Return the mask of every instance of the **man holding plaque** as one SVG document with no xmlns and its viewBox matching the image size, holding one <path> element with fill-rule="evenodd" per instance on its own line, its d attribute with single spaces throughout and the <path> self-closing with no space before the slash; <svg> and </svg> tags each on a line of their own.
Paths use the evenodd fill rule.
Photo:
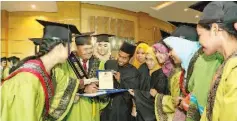
<svg viewBox="0 0 237 121">
<path fill-rule="evenodd" d="M 108 70 L 113 70 L 114 72 L 114 88 L 119 89 L 138 89 L 139 87 L 139 77 L 140 75 L 137 69 L 129 63 L 129 61 L 135 52 L 136 46 L 130 44 L 126 42 L 124 42 L 121 47 L 118 54 L 118 59 L 116 60 L 108 60 L 105 65 L 105 69 Z M 132 102 L 132 98 L 127 91 L 123 93 L 118 93 L 110 95 L 111 100 L 110 101 L 106 108 L 102 111 L 101 116 L 101 121 L 130 121 L 132 118 L 131 113 L 133 104 Z"/>
<path fill-rule="evenodd" d="M 77 45 L 77 50 L 72 52 L 71 53 L 66 63 L 63 64 L 58 66 L 59 67 L 54 70 L 56 71 L 55 75 L 62 75 L 54 77 L 57 79 L 73 78 L 78 80 L 80 84 L 79 86 L 78 93 L 85 94 L 89 94 L 97 92 L 98 88 L 97 84 L 93 82 L 97 81 L 96 76 L 96 71 L 99 70 L 103 70 L 104 64 L 105 63 L 101 63 L 98 59 L 96 59 L 92 56 L 93 52 L 93 47 L 91 41 L 92 36 L 90 35 L 93 33 L 83 33 L 80 35 L 76 35 L 75 39 L 76 47 Z M 93 98 L 85 97 L 80 97 L 80 99 L 77 93 L 77 95 L 75 99 L 74 98 L 73 104 L 69 112 L 64 119 L 66 121 L 99 121 L 100 115 L 100 109 L 101 109 L 106 106 L 107 102 L 101 102 L 101 101 L 98 97 Z M 61 100 L 62 104 L 67 102 L 67 97 L 62 97 Z M 56 117 L 58 113 L 51 114 L 51 116 Z M 60 107 L 55 109 L 56 113 L 58 108 L 58 112 L 60 112 Z M 70 89 L 67 91 L 70 92 Z M 62 106 L 61 106 L 62 109 L 64 107 Z"/>
</svg>

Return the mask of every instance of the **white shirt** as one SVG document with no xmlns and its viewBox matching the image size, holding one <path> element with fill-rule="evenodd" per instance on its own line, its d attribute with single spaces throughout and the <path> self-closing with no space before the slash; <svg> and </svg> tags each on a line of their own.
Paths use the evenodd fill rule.
<svg viewBox="0 0 237 121">
<path fill-rule="evenodd" d="M 87 68 L 86 72 L 88 72 L 89 66 L 89 59 L 86 64 Z M 80 62 L 81 62 L 83 68 L 83 59 L 80 58 Z"/>
</svg>

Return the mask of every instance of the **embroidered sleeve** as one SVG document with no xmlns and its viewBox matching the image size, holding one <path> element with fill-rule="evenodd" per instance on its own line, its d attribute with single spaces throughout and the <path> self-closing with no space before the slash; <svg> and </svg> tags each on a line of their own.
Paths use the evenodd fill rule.
<svg viewBox="0 0 237 121">
<path fill-rule="evenodd" d="M 51 101 L 49 116 L 50 119 L 57 120 L 61 120 L 65 117 L 73 103 L 76 93 L 78 89 L 79 83 L 76 79 L 70 78 L 68 74 L 66 74 L 62 68 L 55 68 L 53 72 L 53 81 L 55 82 L 56 86 L 55 90 L 55 94 L 52 100 Z"/>
</svg>

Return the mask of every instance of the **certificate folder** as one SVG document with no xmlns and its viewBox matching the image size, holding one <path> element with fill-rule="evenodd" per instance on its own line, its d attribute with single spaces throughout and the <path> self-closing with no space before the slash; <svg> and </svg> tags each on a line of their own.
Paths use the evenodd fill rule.
<svg viewBox="0 0 237 121">
<path fill-rule="evenodd" d="M 85 97 L 95 97 L 99 96 L 112 94 L 116 93 L 120 93 L 128 91 L 128 89 L 104 89 L 106 90 L 102 89 L 104 90 L 98 90 L 98 92 L 89 94 L 84 94 L 86 93 L 82 94 L 77 93 L 77 95 Z"/>
<path fill-rule="evenodd" d="M 98 71 L 99 86 L 99 89 L 114 89 L 113 80 L 113 72 L 111 71 Z"/>
</svg>

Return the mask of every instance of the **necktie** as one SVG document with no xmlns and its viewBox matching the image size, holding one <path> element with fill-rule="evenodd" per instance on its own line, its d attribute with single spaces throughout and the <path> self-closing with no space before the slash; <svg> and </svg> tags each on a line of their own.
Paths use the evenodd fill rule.
<svg viewBox="0 0 237 121">
<path fill-rule="evenodd" d="M 83 60 L 83 67 L 86 73 L 87 73 L 87 60 Z"/>
</svg>

